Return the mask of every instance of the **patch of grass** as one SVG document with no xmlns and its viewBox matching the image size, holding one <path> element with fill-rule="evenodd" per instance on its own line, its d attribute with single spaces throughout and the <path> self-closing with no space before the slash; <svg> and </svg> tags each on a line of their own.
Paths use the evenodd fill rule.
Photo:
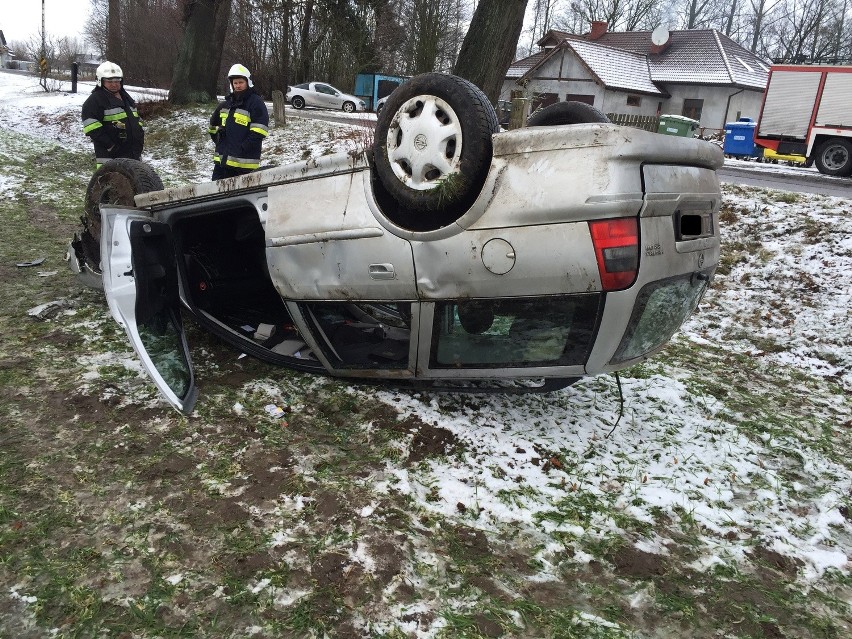
<svg viewBox="0 0 852 639">
<path fill-rule="evenodd" d="M 793 204 L 799 202 L 801 198 L 799 194 L 794 192 L 780 192 L 773 196 L 774 201 L 778 202 L 782 202 L 788 204 Z"/>
<path fill-rule="evenodd" d="M 456 203 L 461 193 L 466 189 L 468 182 L 467 178 L 460 173 L 452 173 L 441 179 L 433 189 L 438 195 L 438 202 L 437 207 L 439 210 Z"/>
<path fill-rule="evenodd" d="M 295 632 L 297 636 L 305 637 L 317 635 L 321 636 L 334 628 L 341 618 L 344 606 L 343 598 L 338 590 L 332 587 L 320 587 L 300 599 L 286 611 L 286 615 L 283 621 L 276 620 L 272 625 L 274 631 L 288 630 Z"/>
<path fill-rule="evenodd" d="M 628 639 L 634 636 L 631 632 L 623 629 L 617 624 L 589 615 L 585 615 L 580 611 L 570 607 L 546 607 L 531 601 L 522 599 L 515 599 L 510 605 L 510 609 L 519 614 L 526 626 L 546 630 L 547 634 L 542 636 L 555 637 L 567 639 Z"/>
</svg>

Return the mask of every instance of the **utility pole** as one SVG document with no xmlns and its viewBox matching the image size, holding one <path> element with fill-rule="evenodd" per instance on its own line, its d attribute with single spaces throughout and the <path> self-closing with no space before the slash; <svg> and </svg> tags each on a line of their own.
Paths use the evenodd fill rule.
<svg viewBox="0 0 852 639">
<path fill-rule="evenodd" d="M 45 0 L 42 0 L 42 20 L 41 33 L 42 39 L 41 50 L 39 60 L 40 84 L 44 90 L 47 90 L 48 63 L 46 56 L 47 52 L 46 45 L 45 12 Z"/>
</svg>

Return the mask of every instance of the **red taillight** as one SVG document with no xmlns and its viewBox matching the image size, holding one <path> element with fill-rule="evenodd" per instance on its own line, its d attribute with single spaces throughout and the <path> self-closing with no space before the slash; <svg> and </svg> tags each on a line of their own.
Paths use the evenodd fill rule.
<svg viewBox="0 0 852 639">
<path fill-rule="evenodd" d="M 588 222 L 593 242 L 602 285 L 604 291 L 612 291 L 627 288 L 635 281 L 638 268 L 639 245 L 638 230 L 638 223 L 636 218 L 620 218 Z"/>
</svg>

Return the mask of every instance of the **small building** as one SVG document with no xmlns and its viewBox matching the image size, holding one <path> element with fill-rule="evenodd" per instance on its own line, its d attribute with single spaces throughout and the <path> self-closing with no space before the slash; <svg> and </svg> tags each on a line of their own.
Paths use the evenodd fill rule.
<svg viewBox="0 0 852 639">
<path fill-rule="evenodd" d="M 10 68 L 14 56 L 8 46 L 4 34 L 2 30 L 0 30 L 0 68 Z"/>
<path fill-rule="evenodd" d="M 539 42 L 540 52 L 515 62 L 509 67 L 500 98 L 509 99 L 516 90 L 533 99 L 533 108 L 559 101 L 574 100 L 588 103 L 607 113 L 641 116 L 680 115 L 700 121 L 700 127 L 708 133 L 723 130 L 726 122 L 745 117 L 757 119 L 768 78 L 769 64 L 715 29 L 669 31 L 662 26 L 652 31 L 608 32 L 606 22 L 593 22 L 589 34 L 579 35 L 551 30 Z"/>
<path fill-rule="evenodd" d="M 78 66 L 78 74 L 81 79 L 94 79 L 96 75 L 96 68 L 104 61 L 100 58 L 96 57 L 89 53 L 76 55 L 74 60 Z"/>
</svg>

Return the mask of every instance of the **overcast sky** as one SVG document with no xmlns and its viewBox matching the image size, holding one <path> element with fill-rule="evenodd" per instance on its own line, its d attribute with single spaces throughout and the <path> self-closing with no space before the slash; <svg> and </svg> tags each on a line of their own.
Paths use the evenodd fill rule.
<svg viewBox="0 0 852 639">
<path fill-rule="evenodd" d="M 7 43 L 13 41 L 26 41 L 40 33 L 42 17 L 42 0 L 0 0 L 0 28 L 3 32 Z M 56 38 L 66 36 L 82 38 L 82 32 L 89 15 L 91 5 L 89 0 L 44 0 L 46 33 L 49 37 Z"/>
</svg>

